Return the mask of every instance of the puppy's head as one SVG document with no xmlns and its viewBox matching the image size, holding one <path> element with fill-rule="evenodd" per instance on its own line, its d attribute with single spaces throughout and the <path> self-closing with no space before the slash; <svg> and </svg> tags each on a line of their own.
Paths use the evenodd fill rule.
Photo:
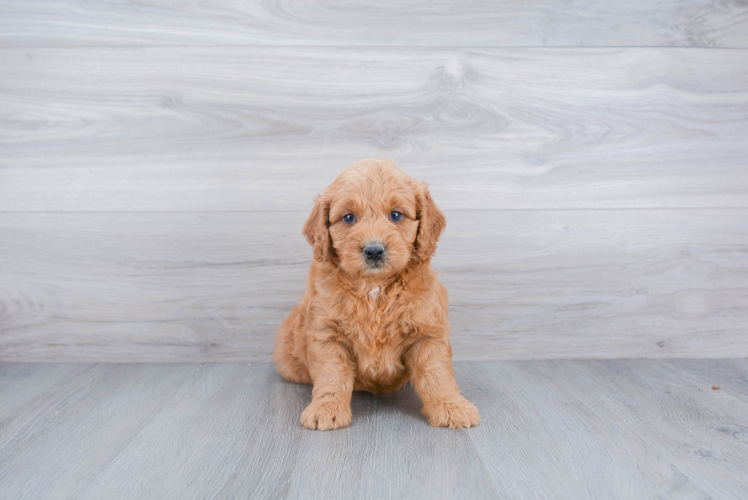
<svg viewBox="0 0 748 500">
<path fill-rule="evenodd" d="M 343 172 L 317 199 L 313 210 L 304 226 L 303 233 L 314 249 L 315 260 L 335 262 L 345 274 L 355 278 L 386 278 L 401 272 L 411 263 L 426 260 L 433 255 L 438 240 L 446 225 L 445 217 L 432 200 L 425 183 L 413 180 L 388 160 L 363 160 Z"/>
</svg>

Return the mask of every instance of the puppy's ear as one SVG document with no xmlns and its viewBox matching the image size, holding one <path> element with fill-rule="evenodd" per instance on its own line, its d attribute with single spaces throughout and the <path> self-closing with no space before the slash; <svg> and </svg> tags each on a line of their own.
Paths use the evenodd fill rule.
<svg viewBox="0 0 748 500">
<path fill-rule="evenodd" d="M 416 254 L 420 260 L 425 260 L 431 257 L 435 252 L 437 242 L 446 226 L 446 220 L 444 215 L 434 202 L 425 183 L 420 181 L 413 181 L 413 188 L 415 193 L 417 206 L 416 211 L 416 217 L 419 223 L 415 244 Z"/>
<path fill-rule="evenodd" d="M 302 232 L 306 239 L 313 248 L 314 252 L 314 258 L 319 261 L 324 261 L 331 260 L 332 256 L 332 246 L 329 231 L 329 214 L 330 200 L 323 194 L 317 197 L 313 210 L 304 225 Z"/>
</svg>

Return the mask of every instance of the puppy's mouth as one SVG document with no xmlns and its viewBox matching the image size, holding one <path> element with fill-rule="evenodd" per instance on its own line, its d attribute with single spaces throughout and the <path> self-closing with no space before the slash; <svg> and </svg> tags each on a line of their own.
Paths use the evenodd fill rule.
<svg viewBox="0 0 748 500">
<path fill-rule="evenodd" d="M 387 261 L 388 260 L 384 259 L 376 262 L 368 262 L 370 261 L 365 262 L 365 266 L 367 270 L 376 271 L 382 270 L 387 265 Z"/>
</svg>

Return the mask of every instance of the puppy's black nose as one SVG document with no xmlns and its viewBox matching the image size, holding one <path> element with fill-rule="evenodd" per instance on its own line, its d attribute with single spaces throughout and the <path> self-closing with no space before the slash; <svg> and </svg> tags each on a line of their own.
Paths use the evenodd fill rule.
<svg viewBox="0 0 748 500">
<path fill-rule="evenodd" d="M 368 244 L 363 248 L 363 252 L 366 258 L 372 262 L 376 262 L 382 260 L 385 254 L 385 247 L 380 243 L 376 243 L 374 244 Z"/>
</svg>

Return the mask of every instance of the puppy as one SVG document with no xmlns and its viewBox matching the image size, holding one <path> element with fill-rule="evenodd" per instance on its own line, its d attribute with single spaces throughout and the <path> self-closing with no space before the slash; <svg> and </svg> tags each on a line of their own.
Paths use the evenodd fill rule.
<svg viewBox="0 0 748 500">
<path fill-rule="evenodd" d="M 326 430 L 347 427 L 352 420 L 351 397 L 354 390 L 384 393 L 396 391 L 410 381 L 423 403 L 423 412 L 431 425 L 464 428 L 478 425 L 480 418 L 477 408 L 460 394 L 452 369 L 449 335 L 447 292 L 430 264 L 438 240 L 446 225 L 445 218 L 432 199 L 425 183 L 413 180 L 387 159 L 361 161 L 345 171 L 317 198 L 313 209 L 302 231 L 315 252 L 304 297 L 278 330 L 274 355 L 280 374 L 291 383 L 313 384 L 312 402 L 301 414 L 301 424 L 310 429 Z"/>
</svg>

